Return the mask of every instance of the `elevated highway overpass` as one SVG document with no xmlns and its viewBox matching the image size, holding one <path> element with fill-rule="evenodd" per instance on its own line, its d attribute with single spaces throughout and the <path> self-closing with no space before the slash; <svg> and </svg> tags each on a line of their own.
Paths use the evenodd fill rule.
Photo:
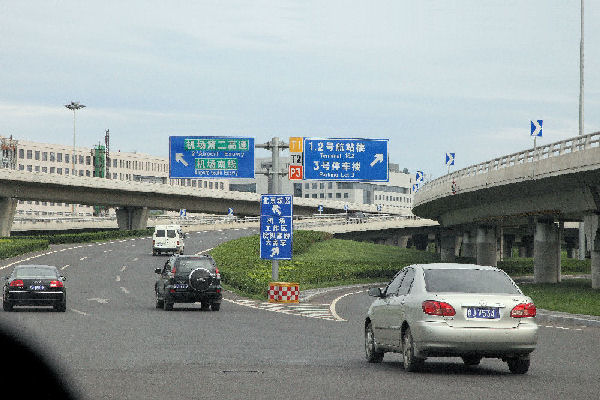
<svg viewBox="0 0 600 400">
<path fill-rule="evenodd" d="M 600 233 L 599 226 L 600 204 L 600 132 L 590 134 L 579 136 L 501 157 L 456 171 L 427 183 L 415 194 L 413 213 L 420 217 L 438 221 L 442 227 L 441 252 L 443 260 L 452 260 L 461 241 L 463 255 L 476 257 L 479 265 L 496 265 L 498 252 L 516 240 L 524 243 L 534 258 L 535 278 L 537 282 L 560 282 L 560 251 L 564 236 L 564 223 L 585 221 L 587 250 L 591 251 L 592 267 L 592 286 L 600 289 Z M 565 240 L 568 251 L 577 245 L 577 240 Z"/>
<path fill-rule="evenodd" d="M 27 200 L 70 203 L 112 207 L 117 207 L 117 221 L 120 229 L 140 229 L 146 227 L 149 209 L 176 210 L 184 209 L 196 213 L 226 213 L 229 207 L 233 208 L 237 215 L 257 216 L 260 212 L 260 195 L 255 193 L 200 189 L 196 188 L 98 178 L 69 176 L 0 169 L 0 236 L 9 236 L 12 225 L 18 200 Z M 325 213 L 343 212 L 346 202 L 321 199 L 294 198 L 294 214 L 299 215 L 313 215 L 319 205 L 323 205 Z M 377 212 L 376 206 L 349 203 L 350 211 Z M 406 213 L 395 208 L 384 206 L 381 212 L 388 214 Z"/>
</svg>

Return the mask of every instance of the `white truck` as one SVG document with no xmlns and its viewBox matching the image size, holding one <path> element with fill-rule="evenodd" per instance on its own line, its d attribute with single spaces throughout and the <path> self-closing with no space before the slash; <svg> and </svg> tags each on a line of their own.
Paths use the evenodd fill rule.
<svg viewBox="0 0 600 400">
<path fill-rule="evenodd" d="M 152 240 L 152 252 L 153 256 L 163 253 L 182 254 L 184 253 L 184 235 L 179 225 L 156 225 Z"/>
</svg>

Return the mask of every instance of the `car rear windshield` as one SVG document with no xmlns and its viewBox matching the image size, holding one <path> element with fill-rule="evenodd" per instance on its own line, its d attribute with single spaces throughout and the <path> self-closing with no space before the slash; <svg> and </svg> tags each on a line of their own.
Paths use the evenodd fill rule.
<svg viewBox="0 0 600 400">
<path fill-rule="evenodd" d="M 183 259 L 179 263 L 176 270 L 178 274 L 188 274 L 192 271 L 197 268 L 204 268 L 210 271 L 214 269 L 213 265 L 209 259 L 191 259 L 187 260 Z"/>
<path fill-rule="evenodd" d="M 425 276 L 426 291 L 431 292 L 473 293 L 491 293 L 514 294 L 519 294 L 518 290 L 507 275 L 500 271 L 490 270 L 468 269 L 425 269 Z"/>
<path fill-rule="evenodd" d="M 167 237 L 170 238 L 175 238 L 176 236 L 176 231 L 174 230 L 167 230 Z"/>
<path fill-rule="evenodd" d="M 155 236 L 158 237 L 165 237 L 165 230 L 156 230 L 155 232 Z"/>
<path fill-rule="evenodd" d="M 24 268 L 19 268 L 15 269 L 15 273 L 14 274 L 16 278 L 56 278 L 57 276 L 56 272 L 52 269 L 46 268 L 26 267 Z"/>
</svg>

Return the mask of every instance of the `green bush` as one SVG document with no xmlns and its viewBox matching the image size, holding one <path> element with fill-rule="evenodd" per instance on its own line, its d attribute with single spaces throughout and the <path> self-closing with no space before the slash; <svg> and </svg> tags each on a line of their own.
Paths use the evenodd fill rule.
<svg viewBox="0 0 600 400">
<path fill-rule="evenodd" d="M 26 253 L 41 250 L 47 249 L 49 244 L 47 240 L 41 239 L 21 239 L 17 240 L 11 239 L 0 239 L 0 259 L 4 259 Z"/>
<path fill-rule="evenodd" d="M 332 239 L 330 234 L 311 231 L 295 231 L 293 242 L 293 260 L 279 262 L 279 281 L 299 282 L 302 289 L 342 284 L 364 282 L 387 281 L 404 266 L 416 263 L 429 263 L 439 261 L 438 254 L 410 249 L 337 239 Z M 264 298 L 271 278 L 271 261 L 259 259 L 259 237 L 256 235 L 235 240 L 222 244 L 209 252 L 217 262 L 224 283 L 250 296 Z"/>
<path fill-rule="evenodd" d="M 147 229 L 137 230 L 115 230 L 90 232 L 74 233 L 70 233 L 51 235 L 42 235 L 20 236 L 11 237 L 11 239 L 20 240 L 24 240 L 39 239 L 46 240 L 51 244 L 59 244 L 78 243 L 91 242 L 115 239 L 131 237 L 137 237 L 151 235 L 153 231 L 152 227 Z"/>
</svg>

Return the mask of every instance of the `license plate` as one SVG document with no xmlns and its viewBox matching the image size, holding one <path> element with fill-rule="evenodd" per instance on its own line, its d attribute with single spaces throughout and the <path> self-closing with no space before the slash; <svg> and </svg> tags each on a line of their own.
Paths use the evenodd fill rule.
<svg viewBox="0 0 600 400">
<path fill-rule="evenodd" d="M 499 308 L 495 307 L 467 307 L 467 318 L 488 319 L 500 319 Z"/>
<path fill-rule="evenodd" d="M 186 284 L 175 284 L 174 287 L 176 289 L 187 289 L 188 287 L 188 285 Z"/>
<path fill-rule="evenodd" d="M 30 290 L 45 290 L 45 287 L 41 285 L 32 285 L 31 287 L 30 285 Z"/>
</svg>

